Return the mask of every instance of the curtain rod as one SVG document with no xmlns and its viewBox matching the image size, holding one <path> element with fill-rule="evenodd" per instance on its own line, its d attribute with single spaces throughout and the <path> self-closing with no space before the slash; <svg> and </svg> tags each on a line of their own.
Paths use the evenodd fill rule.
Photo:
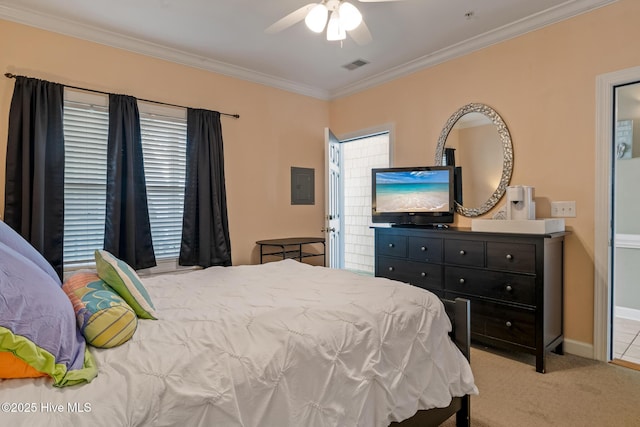
<svg viewBox="0 0 640 427">
<path fill-rule="evenodd" d="M 151 100 L 136 98 L 140 101 L 158 104 L 168 106 L 180 108 L 190 108 L 186 107 L 180 105 Z M 107 95 L 110 95 L 110 93 L 102 91 L 74 86 L 68 85 L 62 85 L 69 88 L 81 90 L 96 93 Z M 219 112 L 220 115 L 227 116 L 237 119 L 241 116 L 239 114 L 235 114 L 225 113 Z M 15 78 L 20 76 L 7 72 L 4 77 L 11 78 Z"/>
</svg>

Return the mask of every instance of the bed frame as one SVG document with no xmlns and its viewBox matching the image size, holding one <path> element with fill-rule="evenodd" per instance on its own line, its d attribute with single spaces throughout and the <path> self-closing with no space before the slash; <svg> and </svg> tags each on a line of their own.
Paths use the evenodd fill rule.
<svg viewBox="0 0 640 427">
<path fill-rule="evenodd" d="M 389 426 L 398 427 L 434 427 L 438 426 L 455 414 L 456 416 L 456 427 L 470 427 L 470 395 L 464 395 L 466 396 L 453 398 L 451 404 L 445 408 L 436 408 L 428 410 L 419 410 L 414 416 L 401 422 L 394 422 Z M 443 300 L 447 314 L 451 320 L 452 326 L 451 338 L 467 359 L 470 360 L 470 301 L 462 298 L 457 298 L 454 300 Z"/>
</svg>

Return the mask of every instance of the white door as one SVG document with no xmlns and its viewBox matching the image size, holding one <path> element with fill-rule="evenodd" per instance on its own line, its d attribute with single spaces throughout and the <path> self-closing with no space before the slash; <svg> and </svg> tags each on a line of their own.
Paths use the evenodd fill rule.
<svg viewBox="0 0 640 427">
<path fill-rule="evenodd" d="M 323 230 L 326 234 L 326 252 L 327 266 L 331 268 L 343 268 L 343 261 L 341 237 L 341 219 L 340 215 L 341 211 L 342 190 L 341 179 L 341 147 L 340 142 L 337 137 L 333 134 L 329 128 L 325 128 L 325 159 L 326 165 L 325 202 L 325 227 Z"/>
</svg>

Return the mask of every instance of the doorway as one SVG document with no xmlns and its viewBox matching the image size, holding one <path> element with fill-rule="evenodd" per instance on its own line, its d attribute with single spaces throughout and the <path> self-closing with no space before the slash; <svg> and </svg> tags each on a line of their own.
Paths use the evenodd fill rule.
<svg viewBox="0 0 640 427">
<path fill-rule="evenodd" d="M 371 228 L 371 168 L 389 167 L 389 132 L 343 141 L 344 189 L 344 211 L 343 215 L 344 221 L 344 268 L 353 271 L 373 275 L 375 266 L 374 239 L 374 234 Z"/>
<path fill-rule="evenodd" d="M 327 187 L 327 199 L 333 207 L 326 218 L 339 219 L 339 224 L 327 227 L 336 242 L 336 247 L 332 247 L 331 251 L 339 253 L 339 256 L 330 256 L 330 267 L 341 268 L 363 274 L 374 274 L 374 234 L 371 228 L 371 169 L 390 166 L 391 133 L 389 127 L 381 129 L 363 131 L 335 139 L 329 149 L 334 152 L 338 145 L 339 157 L 339 170 L 330 170 L 337 165 L 329 164 L 327 173 L 339 182 L 330 182 Z M 341 230 L 337 240 L 335 230 Z"/>
<path fill-rule="evenodd" d="M 616 363 L 626 364 L 631 362 L 640 370 L 640 287 L 636 279 L 640 276 L 640 225 L 637 220 L 640 215 L 640 198 L 637 194 L 636 186 L 640 179 L 640 82 L 637 82 L 616 86 L 614 90 L 613 169 L 614 184 L 613 189 L 613 240 L 612 251 L 613 285 L 612 358 Z"/>
<path fill-rule="evenodd" d="M 624 288 L 618 289 L 616 278 L 621 279 L 620 273 L 616 269 L 616 256 L 621 254 L 615 247 L 624 240 L 623 233 L 616 235 L 620 230 L 616 230 L 616 201 L 634 195 L 621 195 L 624 190 L 618 191 L 616 183 L 616 166 L 625 166 L 618 163 L 616 147 L 616 122 L 619 118 L 616 114 L 616 94 L 617 88 L 640 82 L 640 66 L 598 76 L 596 80 L 596 111 L 595 218 L 594 255 L 595 272 L 594 279 L 594 336 L 593 355 L 596 360 L 609 361 L 614 357 L 615 310 L 617 294 Z M 618 264 L 622 265 L 622 260 L 618 258 Z"/>
</svg>

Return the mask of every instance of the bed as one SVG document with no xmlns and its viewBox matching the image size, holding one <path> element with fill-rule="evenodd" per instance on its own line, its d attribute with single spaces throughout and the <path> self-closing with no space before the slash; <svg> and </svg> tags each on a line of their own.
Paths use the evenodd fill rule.
<svg viewBox="0 0 640 427">
<path fill-rule="evenodd" d="M 437 425 L 457 413 L 457 426 L 469 425 L 469 396 L 477 393 L 469 363 L 468 301 L 444 302 L 425 290 L 383 278 L 378 278 L 286 260 L 259 265 L 216 267 L 182 273 L 160 275 L 140 279 L 158 318 L 137 319 L 135 331 L 125 342 L 109 348 L 85 347 L 97 369 L 97 377 L 74 385 L 55 387 L 49 377 L 0 380 L 0 425 L 24 426 L 340 426 Z M 457 335 L 449 336 L 453 326 Z"/>
</svg>

